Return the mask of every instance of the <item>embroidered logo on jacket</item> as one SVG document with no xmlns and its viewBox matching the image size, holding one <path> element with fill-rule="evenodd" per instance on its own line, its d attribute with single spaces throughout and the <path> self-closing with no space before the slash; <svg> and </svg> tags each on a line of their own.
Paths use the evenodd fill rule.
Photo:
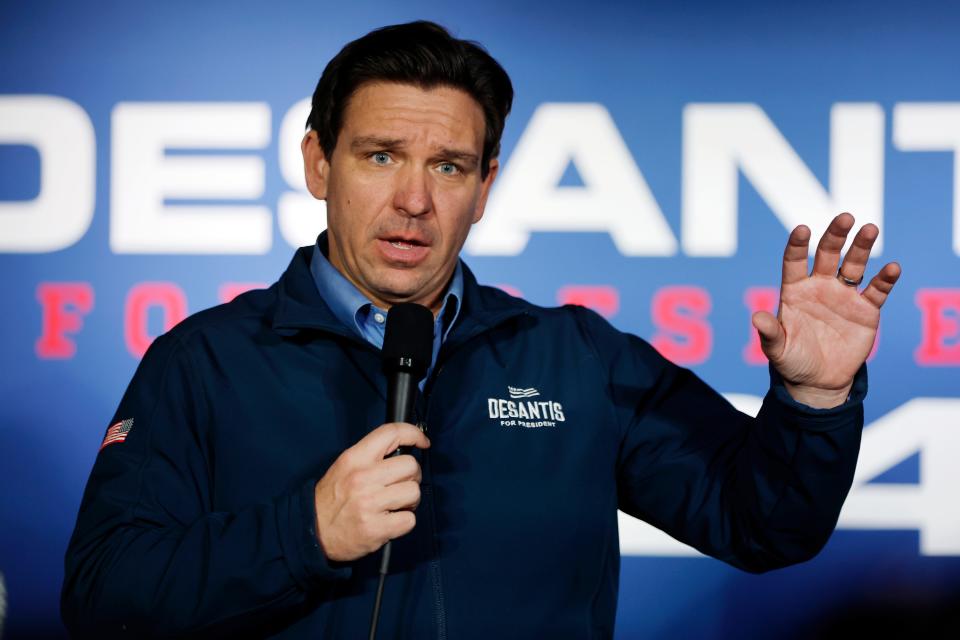
<svg viewBox="0 0 960 640">
<path fill-rule="evenodd" d="M 111 444 L 124 442 L 127 436 L 132 429 L 135 420 L 131 419 L 125 419 L 109 427 L 99 450 Z"/>
<path fill-rule="evenodd" d="M 530 400 L 529 398 L 540 397 L 540 392 L 535 388 L 520 388 L 508 386 L 507 389 L 510 399 L 494 398 L 488 398 L 488 408 L 489 418 L 493 420 L 499 420 L 500 426 L 511 427 L 537 428 L 542 427 L 556 427 L 557 423 L 566 421 L 561 403 L 545 400 Z"/>
<path fill-rule="evenodd" d="M 524 398 L 535 397 L 540 395 L 538 390 L 535 388 L 528 388 L 524 389 L 510 386 L 508 386 L 508 392 L 511 398 L 515 399 Z"/>
</svg>

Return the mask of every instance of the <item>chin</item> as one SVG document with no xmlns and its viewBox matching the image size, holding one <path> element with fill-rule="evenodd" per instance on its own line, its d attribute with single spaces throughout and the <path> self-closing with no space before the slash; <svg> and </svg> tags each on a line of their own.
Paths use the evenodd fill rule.
<svg viewBox="0 0 960 640">
<path fill-rule="evenodd" d="M 403 301 L 408 301 L 418 296 L 421 292 L 423 288 L 423 284 L 418 281 L 414 281 L 404 278 L 392 278 L 382 280 L 377 283 L 375 290 L 381 298 L 393 304 Z"/>
</svg>

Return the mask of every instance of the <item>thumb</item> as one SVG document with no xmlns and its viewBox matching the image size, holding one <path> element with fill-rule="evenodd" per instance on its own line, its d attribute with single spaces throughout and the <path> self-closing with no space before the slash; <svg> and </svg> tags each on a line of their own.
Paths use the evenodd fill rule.
<svg viewBox="0 0 960 640">
<path fill-rule="evenodd" d="M 423 449 L 430 447 L 429 439 L 417 427 L 407 423 L 394 422 L 384 424 L 370 432 L 354 446 L 365 459 L 371 462 L 380 460 L 394 452 L 397 448 L 402 446 L 406 447 L 413 446 Z"/>
<path fill-rule="evenodd" d="M 770 313 L 765 311 L 758 311 L 751 316 L 752 324 L 758 331 L 763 352 L 771 360 L 778 358 L 784 349 L 786 336 L 781 324 L 777 318 Z"/>
</svg>

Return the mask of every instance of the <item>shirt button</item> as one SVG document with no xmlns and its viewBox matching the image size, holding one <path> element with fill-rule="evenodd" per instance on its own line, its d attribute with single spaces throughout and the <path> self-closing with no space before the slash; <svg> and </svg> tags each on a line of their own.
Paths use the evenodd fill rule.
<svg viewBox="0 0 960 640">
<path fill-rule="evenodd" d="M 383 314 L 379 313 L 375 313 L 374 315 L 374 319 L 378 324 L 382 324 L 384 323 L 386 318 Z"/>
</svg>

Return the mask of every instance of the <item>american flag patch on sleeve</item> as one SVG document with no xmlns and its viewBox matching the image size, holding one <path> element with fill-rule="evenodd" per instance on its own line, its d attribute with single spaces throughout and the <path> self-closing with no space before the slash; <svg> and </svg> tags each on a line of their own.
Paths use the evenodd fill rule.
<svg viewBox="0 0 960 640">
<path fill-rule="evenodd" d="M 111 444 L 124 442 L 127 436 L 132 429 L 134 422 L 135 421 L 131 418 L 120 421 L 109 427 L 99 450 Z"/>
</svg>

